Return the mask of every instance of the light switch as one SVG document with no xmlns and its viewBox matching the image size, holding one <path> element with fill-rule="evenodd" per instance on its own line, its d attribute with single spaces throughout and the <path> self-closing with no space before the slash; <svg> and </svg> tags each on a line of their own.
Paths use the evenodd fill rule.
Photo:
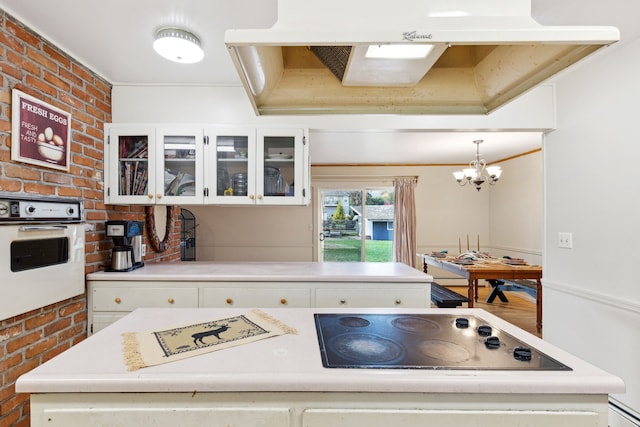
<svg viewBox="0 0 640 427">
<path fill-rule="evenodd" d="M 572 247 L 572 233 L 570 232 L 559 232 L 558 235 L 558 247 L 571 249 Z"/>
</svg>

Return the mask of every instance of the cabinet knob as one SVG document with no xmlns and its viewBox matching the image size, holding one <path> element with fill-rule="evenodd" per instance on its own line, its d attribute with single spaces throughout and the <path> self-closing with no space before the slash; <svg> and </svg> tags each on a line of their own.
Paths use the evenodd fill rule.
<svg viewBox="0 0 640 427">
<path fill-rule="evenodd" d="M 152 200 L 153 196 L 152 194 L 148 194 L 147 196 L 150 200 L 151 198 Z"/>
<path fill-rule="evenodd" d="M 168 298 L 168 303 L 170 304 L 174 304 L 175 300 L 172 298 Z"/>
<path fill-rule="evenodd" d="M 252 194 L 248 197 L 252 200 L 253 200 L 255 196 Z"/>
<path fill-rule="evenodd" d="M 401 299 L 396 299 L 395 302 L 396 305 L 400 305 L 402 303 Z"/>
<path fill-rule="evenodd" d="M 286 298 L 282 298 L 280 301 L 281 305 L 286 305 L 288 302 Z"/>
<path fill-rule="evenodd" d="M 260 193 L 257 198 L 260 200 L 262 200 L 263 197 Z"/>
<path fill-rule="evenodd" d="M 117 297 L 114 299 L 115 303 L 120 304 L 121 302 L 121 298 Z"/>
<path fill-rule="evenodd" d="M 340 299 L 340 304 L 346 304 L 346 299 Z"/>
<path fill-rule="evenodd" d="M 227 298 L 226 301 L 226 303 L 230 305 L 233 304 L 233 299 L 231 298 Z"/>
<path fill-rule="evenodd" d="M 156 196 L 159 200 L 160 198 L 161 200 L 162 196 L 161 194 L 157 194 Z"/>
</svg>

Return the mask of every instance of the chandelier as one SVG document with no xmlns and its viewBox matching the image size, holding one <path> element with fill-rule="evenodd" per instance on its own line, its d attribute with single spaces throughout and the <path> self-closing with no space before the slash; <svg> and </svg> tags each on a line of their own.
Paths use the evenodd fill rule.
<svg viewBox="0 0 640 427">
<path fill-rule="evenodd" d="M 486 181 L 488 181 L 490 185 L 494 185 L 498 180 L 501 175 L 502 171 L 499 166 L 486 166 L 485 160 L 480 158 L 479 147 L 483 140 L 476 140 L 472 143 L 476 144 L 476 159 L 471 161 L 469 164 L 469 168 L 466 168 L 461 171 L 452 172 L 459 185 L 463 186 L 468 183 L 473 184 L 479 192 L 482 184 Z"/>
</svg>

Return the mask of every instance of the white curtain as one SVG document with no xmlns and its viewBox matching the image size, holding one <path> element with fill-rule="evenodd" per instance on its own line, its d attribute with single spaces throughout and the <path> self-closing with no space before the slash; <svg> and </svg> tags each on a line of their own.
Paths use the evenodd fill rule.
<svg viewBox="0 0 640 427">
<path fill-rule="evenodd" d="M 410 178 L 394 178 L 395 199 L 393 243 L 394 261 L 404 263 L 412 267 L 416 268 L 416 247 L 417 249 L 415 197 L 414 190 L 418 180 L 415 176 Z"/>
</svg>

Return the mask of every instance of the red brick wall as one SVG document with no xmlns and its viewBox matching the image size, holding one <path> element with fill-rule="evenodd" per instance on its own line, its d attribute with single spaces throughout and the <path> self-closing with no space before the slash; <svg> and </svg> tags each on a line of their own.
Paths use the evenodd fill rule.
<svg viewBox="0 0 640 427">
<path fill-rule="evenodd" d="M 111 121 L 111 84 L 29 29 L 0 9 L 0 192 L 80 199 L 84 201 L 88 230 L 86 234 L 86 273 L 94 272 L 108 265 L 112 243 L 104 235 L 104 222 L 109 219 L 145 220 L 145 206 L 112 206 L 103 204 L 103 123 Z M 87 325 L 86 294 L 7 319 L 0 319 L 0 426 L 29 426 L 29 395 L 15 394 L 15 382 L 18 377 L 85 338 Z M 70 172 L 65 172 L 11 161 L 11 90 L 17 89 L 71 113 L 71 153 Z M 145 234 L 144 242 L 147 246 L 146 262 L 180 260 L 179 238 L 180 222 L 176 221 L 169 250 L 163 253 L 154 253 Z M 6 278 L 0 277 L 0 304 L 7 303 L 1 299 L 1 287 L 8 285 Z"/>
</svg>

